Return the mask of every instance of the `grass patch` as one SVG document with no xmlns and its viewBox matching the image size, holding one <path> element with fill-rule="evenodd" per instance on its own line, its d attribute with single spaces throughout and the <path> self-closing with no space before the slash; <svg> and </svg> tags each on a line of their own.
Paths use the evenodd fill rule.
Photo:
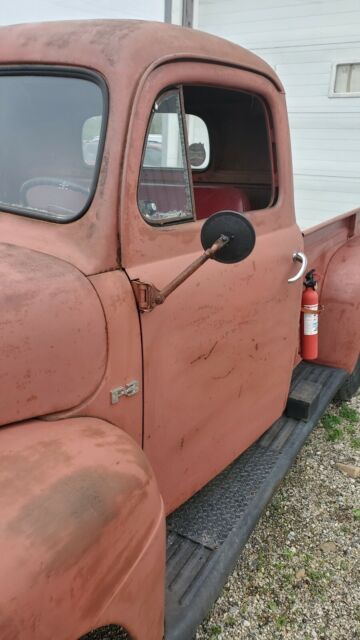
<svg viewBox="0 0 360 640">
<path fill-rule="evenodd" d="M 232 616 L 228 616 L 225 621 L 225 626 L 229 627 L 233 627 L 236 626 L 236 619 Z"/>
<path fill-rule="evenodd" d="M 322 419 L 322 424 L 325 429 L 333 429 L 337 427 L 337 426 L 341 424 L 341 418 L 337 415 L 333 413 L 329 412 L 325 413 Z"/>
<path fill-rule="evenodd" d="M 356 427 L 352 424 L 345 424 L 345 428 L 346 432 L 350 435 L 355 435 L 356 431 Z"/>
<path fill-rule="evenodd" d="M 307 574 L 310 579 L 314 582 L 318 582 L 322 580 L 323 578 L 323 572 L 313 569 L 308 569 Z"/>
<path fill-rule="evenodd" d="M 360 414 L 357 410 L 345 403 L 343 403 L 335 412 L 330 410 L 325 413 L 321 420 L 321 425 L 325 430 L 326 434 L 326 438 L 328 441 L 335 442 L 342 439 L 346 433 L 348 435 L 352 438 L 350 442 L 352 448 L 356 449 L 360 449 L 360 439 L 357 435 L 357 426 L 360 421 Z"/>
<path fill-rule="evenodd" d="M 283 615 L 280 615 L 276 620 L 276 624 L 279 628 L 283 628 L 287 624 L 288 620 L 287 616 Z"/>
<path fill-rule="evenodd" d="M 321 421 L 322 426 L 326 432 L 326 437 L 328 441 L 335 442 L 339 440 L 343 437 L 343 432 L 340 427 L 342 420 L 338 415 L 327 411 L 324 415 Z"/>
<path fill-rule="evenodd" d="M 216 640 L 218 638 L 221 633 L 222 629 L 220 625 L 212 625 L 210 628 L 211 638 L 212 640 Z"/>
<path fill-rule="evenodd" d="M 269 514 L 271 516 L 277 516 L 282 515 L 285 513 L 285 509 L 284 502 L 281 496 L 278 495 L 273 499 L 268 508 Z"/>
<path fill-rule="evenodd" d="M 343 432 L 340 428 L 336 427 L 337 428 L 326 429 L 326 437 L 328 441 L 332 442 L 336 442 L 343 438 Z"/>
<path fill-rule="evenodd" d="M 355 519 L 360 521 L 360 509 L 354 509 L 353 513 L 355 518 Z"/>
<path fill-rule="evenodd" d="M 351 407 L 346 404 L 342 404 L 339 409 L 339 416 L 354 425 L 355 424 L 360 420 L 360 416 L 357 410 Z"/>
</svg>

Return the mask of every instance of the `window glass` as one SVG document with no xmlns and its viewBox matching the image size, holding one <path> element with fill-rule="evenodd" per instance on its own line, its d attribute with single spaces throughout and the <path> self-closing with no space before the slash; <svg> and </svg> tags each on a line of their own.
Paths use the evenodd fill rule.
<svg viewBox="0 0 360 640">
<path fill-rule="evenodd" d="M 352 66 L 352 71 L 350 79 L 350 92 L 360 92 L 360 64 L 355 64 L 353 65 Z"/>
<path fill-rule="evenodd" d="M 91 198 L 96 178 L 95 162 L 99 143 L 101 121 L 104 109 L 102 90 L 96 83 L 87 78 L 52 75 L 25 75 L 0 75 L 0 209 L 6 210 L 57 221 L 67 221 L 73 219 L 85 210 Z"/>
<path fill-rule="evenodd" d="M 195 115 L 187 116 L 187 124 L 189 140 L 189 157 L 192 168 L 194 203 L 197 219 L 201 220 L 209 217 L 218 211 L 227 209 L 241 213 L 267 208 L 275 204 L 278 193 L 277 173 L 275 162 L 276 146 L 271 144 L 269 133 L 271 129 L 270 111 L 263 100 L 254 94 L 220 87 L 188 85 L 183 85 L 184 108 L 186 113 Z"/>
<path fill-rule="evenodd" d="M 189 147 L 189 158 L 192 169 L 204 169 L 208 166 L 210 157 L 210 147 L 208 130 L 204 121 L 200 117 L 190 114 L 186 116 Z"/>
<path fill-rule="evenodd" d="M 152 224 L 160 224 L 192 218 L 192 208 L 191 191 L 186 159 L 184 131 L 180 105 L 180 98 L 178 90 L 164 94 L 155 104 L 146 140 L 138 191 L 138 199 L 140 211 L 145 219 Z"/>
<path fill-rule="evenodd" d="M 340 64 L 336 66 L 335 80 L 334 85 L 334 93 L 340 93 L 344 94 L 359 93 L 360 91 L 360 63 L 354 63 L 352 64 Z"/>
<path fill-rule="evenodd" d="M 345 93 L 347 90 L 348 79 L 350 70 L 350 65 L 344 65 L 338 65 L 336 69 L 335 88 L 335 93 Z"/>
</svg>

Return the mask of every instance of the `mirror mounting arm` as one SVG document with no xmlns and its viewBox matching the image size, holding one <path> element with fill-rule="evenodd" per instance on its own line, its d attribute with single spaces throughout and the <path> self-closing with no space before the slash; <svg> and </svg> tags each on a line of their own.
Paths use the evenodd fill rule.
<svg viewBox="0 0 360 640">
<path fill-rule="evenodd" d="M 132 285 L 139 310 L 143 312 L 151 312 L 158 304 L 163 304 L 167 297 L 181 285 L 186 280 L 202 266 L 207 260 L 213 258 L 217 252 L 230 242 L 230 237 L 222 234 L 217 240 L 187 267 L 179 274 L 167 285 L 161 290 L 151 284 L 144 283 L 137 280 L 132 281 Z"/>
</svg>

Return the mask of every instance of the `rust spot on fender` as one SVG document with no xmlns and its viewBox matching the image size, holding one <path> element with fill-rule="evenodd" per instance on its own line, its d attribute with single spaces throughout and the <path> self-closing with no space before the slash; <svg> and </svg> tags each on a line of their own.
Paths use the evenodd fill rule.
<svg viewBox="0 0 360 640">
<path fill-rule="evenodd" d="M 99 538 L 104 528 L 117 516 L 128 517 L 140 500 L 145 488 L 141 478 L 119 471 L 115 472 L 101 466 L 87 468 L 71 473 L 49 486 L 47 490 L 31 499 L 22 507 L 15 518 L 8 523 L 6 531 L 9 535 L 24 537 L 28 546 L 41 548 L 47 571 L 52 573 L 64 571 L 77 563 Z"/>
<path fill-rule="evenodd" d="M 38 485 L 42 486 L 48 476 L 50 471 L 57 465 L 66 466 L 72 461 L 73 457 L 64 449 L 60 440 L 56 439 L 51 441 L 46 440 L 37 442 L 19 452 L 5 452 L 0 455 L 0 505 L 4 506 L 8 503 L 14 500 L 19 500 L 19 496 L 26 497 Z M 28 483 L 31 478 L 31 484 Z"/>
<path fill-rule="evenodd" d="M 20 631 L 16 623 L 13 618 L 11 618 L 3 612 L 2 608 L 0 608 L 0 636 L 1 640 L 21 640 Z"/>
<path fill-rule="evenodd" d="M 121 582 L 126 568 L 131 567 L 139 556 L 150 536 L 154 526 L 154 521 L 143 523 L 142 527 L 136 526 L 133 530 L 132 535 L 129 539 L 126 548 L 122 546 L 112 554 L 108 554 L 107 559 L 104 558 L 101 569 L 101 575 L 98 574 L 98 580 L 93 582 L 82 612 L 84 616 L 88 616 L 93 615 L 93 612 L 99 609 L 99 603 L 103 603 L 107 602 Z M 94 575 L 98 568 L 98 560 L 96 559 L 93 564 L 88 566 L 88 571 L 87 575 Z M 153 579 L 156 580 L 156 575 Z"/>
<path fill-rule="evenodd" d="M 102 427 L 97 425 L 86 425 L 88 426 L 82 428 L 81 433 L 85 436 L 90 438 L 91 439 L 103 438 L 108 435 L 107 431 Z"/>
</svg>

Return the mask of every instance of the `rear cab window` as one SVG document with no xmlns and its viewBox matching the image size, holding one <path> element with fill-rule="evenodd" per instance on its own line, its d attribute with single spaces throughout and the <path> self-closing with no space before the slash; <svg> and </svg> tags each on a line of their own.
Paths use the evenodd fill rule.
<svg viewBox="0 0 360 640">
<path fill-rule="evenodd" d="M 93 197 L 98 176 L 107 116 L 107 95 L 102 82 L 92 73 L 62 71 L 58 69 L 54 73 L 50 68 L 45 70 L 13 71 L 0 72 L 0 210 L 7 211 L 57 222 L 66 222 L 76 219 L 86 211 Z"/>
</svg>

